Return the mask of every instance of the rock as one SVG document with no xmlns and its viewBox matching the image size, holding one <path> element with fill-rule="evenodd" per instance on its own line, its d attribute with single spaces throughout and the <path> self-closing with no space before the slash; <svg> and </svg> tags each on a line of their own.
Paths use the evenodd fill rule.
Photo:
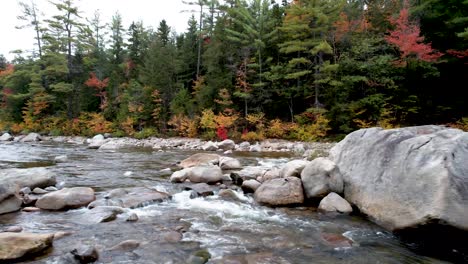
<svg viewBox="0 0 468 264">
<path fill-rule="evenodd" d="M 242 190 L 246 193 L 254 193 L 258 188 L 261 184 L 261 183 L 256 180 L 252 180 L 254 179 L 250 180 L 243 181 L 242 186 Z"/>
<path fill-rule="evenodd" d="M 95 136 L 92 139 L 88 140 L 89 146 L 88 144 L 88 148 L 93 149 L 97 149 L 99 148 L 107 142 L 103 135 L 99 134 Z"/>
<path fill-rule="evenodd" d="M 94 190 L 90 188 L 86 187 L 76 187 L 72 188 L 65 188 L 54 192 L 48 193 L 43 196 L 37 200 L 36 205 L 39 208 L 49 210 L 61 210 L 71 208 L 77 208 L 88 205 L 91 202 L 95 200 Z"/>
<path fill-rule="evenodd" d="M 127 148 L 137 147 L 141 145 L 141 142 L 135 139 L 131 138 L 117 138 L 113 139 L 109 138 L 110 139 L 105 139 L 103 143 L 99 146 L 99 150 L 115 150 Z"/>
<path fill-rule="evenodd" d="M 170 168 L 166 168 L 161 170 L 158 172 L 165 175 L 168 175 L 172 173 L 172 170 Z"/>
<path fill-rule="evenodd" d="M 238 169 L 242 168 L 240 161 L 234 158 L 228 157 L 220 157 L 219 160 L 219 167 L 223 170 L 229 170 Z"/>
<path fill-rule="evenodd" d="M 74 249 L 70 252 L 79 263 L 92 263 L 97 261 L 99 257 L 99 254 L 97 249 L 93 246 L 83 246 L 77 249 Z"/>
<path fill-rule="evenodd" d="M 242 186 L 243 180 L 241 176 L 237 173 L 231 173 L 230 176 L 231 180 L 233 184 L 238 186 Z"/>
<path fill-rule="evenodd" d="M 12 141 L 13 139 L 13 135 L 12 137 L 9 133 L 5 133 L 0 137 L 0 141 Z"/>
<path fill-rule="evenodd" d="M 6 228 L 4 232 L 19 233 L 23 231 L 23 228 L 20 226 L 11 226 L 7 228 L 7 230 Z"/>
<path fill-rule="evenodd" d="M 60 163 L 67 162 L 68 160 L 68 156 L 66 155 L 59 155 L 61 156 L 56 156 L 54 159 L 54 160 L 56 163 Z"/>
<path fill-rule="evenodd" d="M 241 170 L 236 172 L 243 180 L 256 179 L 258 178 L 256 177 L 262 176 L 265 172 L 265 168 L 254 166 L 249 166 L 245 167 Z"/>
<path fill-rule="evenodd" d="M 21 210 L 24 212 L 36 212 L 41 210 L 40 208 L 34 207 L 25 207 Z"/>
<path fill-rule="evenodd" d="M 49 193 L 47 191 L 41 188 L 37 187 L 32 191 L 34 194 L 40 194 L 38 195 L 43 194 Z"/>
<path fill-rule="evenodd" d="M 143 207 L 156 202 L 161 202 L 171 198 L 169 194 L 152 189 L 144 187 L 135 187 L 133 188 L 124 188 L 116 189 L 111 191 L 106 195 L 104 200 L 96 201 L 92 207 L 92 203 L 88 208 L 105 205 L 108 206 L 118 206 L 126 208 L 134 208 Z"/>
<path fill-rule="evenodd" d="M 334 162 L 326 158 L 316 158 L 307 165 L 303 170 L 301 174 L 301 179 L 303 183 L 304 190 L 307 198 L 313 198 L 322 197 L 326 196 L 329 192 L 343 193 L 343 180 L 338 168 Z"/>
<path fill-rule="evenodd" d="M 98 223 L 109 222 L 114 220 L 118 217 L 116 216 L 125 212 L 124 211 L 123 208 L 115 206 L 99 206 L 90 210 L 88 214 L 86 216 L 86 220 L 90 221 L 93 223 Z"/>
<path fill-rule="evenodd" d="M 233 151 L 231 150 L 226 150 L 228 151 L 224 151 L 223 154 L 228 155 L 233 153 Z"/>
<path fill-rule="evenodd" d="M 281 174 L 280 172 L 281 177 L 300 177 L 302 171 L 309 162 L 304 160 L 294 160 L 285 164 L 281 170 Z"/>
<path fill-rule="evenodd" d="M 19 141 L 24 142 L 35 142 L 40 141 L 42 140 L 40 135 L 36 133 L 30 133 L 26 136 L 24 137 Z"/>
<path fill-rule="evenodd" d="M 24 187 L 20 189 L 19 194 L 21 195 L 30 194 L 32 192 L 30 188 L 28 187 Z"/>
<path fill-rule="evenodd" d="M 109 250 L 114 251 L 132 251 L 140 246 L 140 242 L 136 240 L 125 240 L 110 248 Z"/>
<path fill-rule="evenodd" d="M 179 171 L 173 172 L 170 178 L 170 181 L 173 182 L 177 183 L 181 183 L 187 180 L 189 176 L 190 168 L 186 168 Z"/>
<path fill-rule="evenodd" d="M 227 139 L 223 141 L 218 143 L 217 146 L 219 148 L 226 151 L 231 150 L 233 150 L 235 147 L 235 142 L 233 140 Z"/>
<path fill-rule="evenodd" d="M 169 231 L 163 235 L 164 240 L 167 242 L 172 243 L 176 243 L 182 240 L 183 236 L 180 232 L 173 231 Z"/>
<path fill-rule="evenodd" d="M 56 191 L 59 189 L 53 186 L 50 186 L 44 189 L 45 191 L 50 192 Z"/>
<path fill-rule="evenodd" d="M 139 218 L 137 214 L 136 213 L 132 213 L 127 217 L 126 221 L 129 222 L 135 222 L 139 220 Z"/>
<path fill-rule="evenodd" d="M 241 143 L 240 143 L 238 147 L 239 149 L 244 151 L 249 150 L 250 146 L 250 143 L 245 141 Z"/>
<path fill-rule="evenodd" d="M 64 237 L 69 236 L 73 234 L 72 232 L 64 231 L 58 231 L 60 232 L 56 232 L 54 235 L 54 240 L 58 240 Z"/>
<path fill-rule="evenodd" d="M 189 178 L 190 181 L 194 183 L 201 183 L 199 182 L 208 183 L 214 183 L 219 182 L 221 181 L 223 176 L 220 168 L 216 166 L 199 166 L 191 168 L 188 174 Z"/>
<path fill-rule="evenodd" d="M 270 180 L 263 183 L 261 185 L 255 192 L 254 195 L 255 200 L 259 203 L 274 206 L 285 206 L 289 205 L 300 204 L 304 202 L 304 198 L 302 184 L 300 179 L 296 177 L 289 177 L 285 178 L 279 178 Z"/>
<path fill-rule="evenodd" d="M 202 146 L 202 149 L 205 151 L 214 151 L 218 150 L 218 146 L 214 143 L 211 141 L 210 141 L 206 143 Z"/>
<path fill-rule="evenodd" d="M 11 194 L 11 195 L 7 197 L 0 202 L 0 215 L 17 211 L 21 209 L 22 201 L 17 195 L 13 194 Z"/>
<path fill-rule="evenodd" d="M 263 182 L 273 179 L 282 177 L 281 176 L 281 170 L 277 168 L 272 168 L 268 170 L 261 176 L 262 183 Z"/>
<path fill-rule="evenodd" d="M 468 154 L 468 133 L 457 129 L 452 129 L 436 126 L 421 126 L 387 130 L 379 128 L 362 129 L 349 134 L 345 139 L 332 148 L 330 158 L 337 164 L 343 177 L 345 198 L 373 220 L 390 230 L 399 230 L 408 229 L 429 224 L 436 225 L 440 223 L 437 228 L 453 227 L 464 230 L 468 230 Z M 445 239 L 452 240 L 451 236 Z"/>
<path fill-rule="evenodd" d="M 220 199 L 227 201 L 234 201 L 238 202 L 241 201 L 240 199 L 234 191 L 230 189 L 223 189 L 219 191 L 218 195 Z"/>
<path fill-rule="evenodd" d="M 37 195 L 35 195 L 31 193 L 32 194 L 25 194 L 23 197 L 23 204 L 26 205 L 34 205 L 36 202 L 41 196 Z"/>
<path fill-rule="evenodd" d="M 322 233 L 321 236 L 321 238 L 326 242 L 324 243 L 335 248 L 339 248 L 350 247 L 353 245 L 353 241 L 340 234 L 326 233 Z"/>
<path fill-rule="evenodd" d="M 0 261 L 11 261 L 16 259 L 21 258 L 29 254 L 34 254 L 39 253 L 52 246 L 54 234 L 43 234 L 21 233 L 13 233 L 7 232 L 5 233 L 0 233 Z"/>
<path fill-rule="evenodd" d="M 187 168 L 192 167 L 204 165 L 218 165 L 220 156 L 218 154 L 204 153 L 197 153 L 180 162 L 179 166 L 183 168 Z"/>
<path fill-rule="evenodd" d="M 303 143 L 296 143 L 298 144 L 294 144 L 293 149 L 292 147 L 293 152 L 301 154 L 305 152 L 305 148 Z"/>
<path fill-rule="evenodd" d="M 258 144 L 254 144 L 256 145 L 250 146 L 249 151 L 252 152 L 261 152 L 262 150 L 261 146 Z"/>
<path fill-rule="evenodd" d="M 29 187 L 31 190 L 37 187 L 44 188 L 55 185 L 56 183 L 55 173 L 50 171 L 45 168 L 30 168 L 28 169 L 6 169 L 0 171 L 0 179 L 3 179 L 0 183 L 0 187 L 8 184 L 15 185 L 20 189 L 24 187 Z M 1 199 L 1 191 L 0 193 L 0 201 Z"/>
<path fill-rule="evenodd" d="M 322 199 L 319 205 L 318 210 L 326 212 L 335 212 L 347 214 L 351 213 L 353 210 L 351 206 L 347 201 L 337 194 L 333 192 L 329 193 L 326 197 Z"/>
<path fill-rule="evenodd" d="M 204 183 L 200 183 L 192 185 L 184 187 L 185 190 L 193 190 L 197 195 L 198 196 L 206 197 L 207 196 L 213 195 L 214 193 L 213 189 L 208 184 Z"/>
</svg>

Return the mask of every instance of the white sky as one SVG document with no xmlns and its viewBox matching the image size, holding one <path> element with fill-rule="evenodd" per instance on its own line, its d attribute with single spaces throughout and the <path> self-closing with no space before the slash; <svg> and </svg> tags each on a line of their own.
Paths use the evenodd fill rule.
<svg viewBox="0 0 468 264">
<path fill-rule="evenodd" d="M 187 22 L 192 13 L 188 12 L 180 12 L 183 10 L 188 11 L 194 7 L 183 4 L 181 0 L 75 0 L 83 18 L 91 18 L 97 9 L 100 11 L 103 22 L 110 23 L 112 15 L 117 11 L 121 14 L 123 20 L 124 28 L 127 30 L 132 21 L 142 21 L 145 27 L 151 26 L 156 29 L 161 20 L 165 19 L 171 28 L 180 34 L 185 31 L 187 27 Z M 10 60 L 14 58 L 10 51 L 19 49 L 24 50 L 32 50 L 34 46 L 34 32 L 29 29 L 17 29 L 14 27 L 25 23 L 17 20 L 17 16 L 21 14 L 21 9 L 18 4 L 19 0 L 0 0 L 0 53 Z M 44 15 L 48 17 L 55 12 L 55 7 L 50 4 L 47 0 L 33 0 Z M 28 4 L 31 0 L 22 0 Z"/>
</svg>

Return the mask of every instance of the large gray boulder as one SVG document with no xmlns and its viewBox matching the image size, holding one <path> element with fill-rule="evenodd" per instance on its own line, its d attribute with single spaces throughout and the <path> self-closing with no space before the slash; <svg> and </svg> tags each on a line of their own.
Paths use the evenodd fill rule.
<svg viewBox="0 0 468 264">
<path fill-rule="evenodd" d="M 219 161 L 220 155 L 216 154 L 206 153 L 197 153 L 180 162 L 179 166 L 183 168 L 187 168 L 192 167 L 203 165 L 215 165 L 219 163 Z"/>
<path fill-rule="evenodd" d="M 304 198 L 302 184 L 300 179 L 296 177 L 289 177 L 287 178 L 278 178 L 269 180 L 261 184 L 256 190 L 254 194 L 254 198 L 258 203 L 273 206 L 285 206 L 304 203 Z"/>
<path fill-rule="evenodd" d="M 223 176 L 221 169 L 217 166 L 199 166 L 191 168 L 188 174 L 188 178 L 190 182 L 197 183 L 214 183 L 219 182 L 222 180 Z"/>
<path fill-rule="evenodd" d="M 40 135 L 36 133 L 30 133 L 26 136 L 24 137 L 19 141 L 24 142 L 35 142 L 40 141 L 42 140 Z"/>
<path fill-rule="evenodd" d="M 1 137 L 0 135 L 0 141 L 11 141 L 13 140 L 13 136 L 12 136 L 8 133 L 4 133 L 4 135 L 3 133 Z"/>
<path fill-rule="evenodd" d="M 390 230 L 401 230 L 428 224 L 439 223 L 468 231 L 468 133 L 456 129 L 452 129 L 436 126 L 422 126 L 387 130 L 379 128 L 363 129 L 350 134 L 330 151 L 330 159 L 337 164 L 343 177 L 345 199 L 355 205 L 372 219 Z"/>
<path fill-rule="evenodd" d="M 302 171 L 309 162 L 310 161 L 300 160 L 294 160 L 285 164 L 280 173 L 281 177 L 300 177 Z"/>
<path fill-rule="evenodd" d="M 90 203 L 95 200 L 95 195 L 93 189 L 88 187 L 76 187 L 72 188 L 66 188 L 46 194 L 37 200 L 36 207 L 43 209 L 50 210 L 61 210 L 71 208 L 77 208 L 88 205 Z"/>
<path fill-rule="evenodd" d="M 223 150 L 233 150 L 235 147 L 235 142 L 233 140 L 227 139 L 222 141 L 217 144 L 217 147 Z"/>
<path fill-rule="evenodd" d="M 301 178 L 307 198 L 312 198 L 323 197 L 331 192 L 342 193 L 343 191 L 343 182 L 342 177 L 335 163 L 327 158 L 322 158 L 315 159 L 305 166 L 301 173 Z"/>
<path fill-rule="evenodd" d="M 219 166 L 222 170 L 226 170 L 241 169 L 242 167 L 242 166 L 239 160 L 234 158 L 228 157 L 220 157 L 219 160 Z"/>
<path fill-rule="evenodd" d="M 162 202 L 166 200 L 171 198 L 170 194 L 145 187 L 135 187 L 131 188 L 123 188 L 115 189 L 111 191 L 101 200 L 97 200 L 89 204 L 87 207 L 91 209 L 100 206 L 117 206 L 127 208 L 135 208 L 142 207 L 158 202 Z"/>
<path fill-rule="evenodd" d="M 351 213 L 353 210 L 350 204 L 344 199 L 339 195 L 333 192 L 329 193 L 326 197 L 322 199 L 318 207 L 318 210 L 326 212 L 336 212 L 346 214 Z"/>
<path fill-rule="evenodd" d="M 26 256 L 29 254 L 36 254 L 43 251 L 51 246 L 54 238 L 54 234 L 43 234 L 21 233 L 14 233 L 6 232 L 4 233 L 0 233 L 0 262 L 7 261 L 12 261 Z"/>
</svg>

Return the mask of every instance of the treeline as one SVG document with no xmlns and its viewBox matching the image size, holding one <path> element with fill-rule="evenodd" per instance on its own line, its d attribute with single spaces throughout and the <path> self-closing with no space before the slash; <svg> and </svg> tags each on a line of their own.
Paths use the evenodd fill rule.
<svg viewBox="0 0 468 264">
<path fill-rule="evenodd" d="M 314 140 L 324 136 L 348 133 L 359 128 L 373 126 L 392 127 L 423 124 L 450 124 L 466 129 L 468 125 L 468 110 L 466 106 L 468 75 L 468 2 L 457 0 L 296 0 L 279 4 L 269 0 L 229 0 L 222 3 L 216 0 L 200 0 L 191 2 L 200 12 L 193 15 L 188 22 L 186 32 L 177 35 L 163 19 L 155 29 L 134 21 L 129 28 L 124 28 L 120 14 L 115 14 L 110 22 L 102 21 L 98 12 L 91 18 L 82 18 L 74 0 L 61 0 L 50 4 L 58 11 L 56 16 L 44 17 L 34 4 L 20 3 L 23 11 L 18 17 L 19 27 L 31 27 L 34 31 L 35 50 L 32 55 L 17 51 L 14 61 L 8 62 L 0 55 L 0 129 L 16 132 L 35 131 L 59 135 L 110 133 L 140 137 L 159 135 L 175 135 L 212 138 L 241 138 L 245 140 L 258 140 L 266 137 Z"/>
</svg>

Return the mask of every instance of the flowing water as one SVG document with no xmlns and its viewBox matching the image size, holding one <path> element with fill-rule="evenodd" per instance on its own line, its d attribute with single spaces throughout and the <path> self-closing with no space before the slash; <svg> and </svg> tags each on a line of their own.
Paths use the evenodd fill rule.
<svg viewBox="0 0 468 264">
<path fill-rule="evenodd" d="M 95 246 L 100 252 L 99 263 L 197 263 L 201 259 L 193 256 L 209 253 L 211 257 L 208 263 L 445 263 L 439 260 L 419 255 L 411 250 L 411 245 L 404 244 L 391 234 L 358 215 L 344 216 L 323 215 L 311 207 L 281 208 L 270 208 L 257 205 L 250 196 L 237 191 L 238 201 L 226 201 L 214 196 L 190 199 L 190 193 L 183 190 L 182 185 L 170 183 L 168 179 L 171 173 L 167 168 L 177 170 L 176 163 L 195 153 L 190 151 L 154 151 L 150 149 L 132 149 L 113 151 L 90 150 L 83 146 L 45 142 L 32 144 L 17 143 L 0 144 L 0 169 L 13 168 L 46 167 L 57 174 L 57 181 L 68 187 L 83 186 L 92 187 L 97 193 L 97 197 L 101 198 L 109 191 L 117 188 L 146 186 L 170 193 L 172 200 L 129 210 L 112 222 L 98 223 L 91 221 L 86 208 L 59 212 L 19 212 L 0 216 L 0 227 L 21 226 L 25 232 L 46 233 L 67 232 L 71 234 L 55 241 L 53 249 L 44 256 L 28 261 L 28 263 L 60 263 L 60 257 L 75 248 L 85 245 Z M 272 166 L 284 163 L 293 158 L 284 154 L 247 154 L 238 153 L 233 156 L 239 158 L 244 166 Z M 113 246 L 125 240 L 135 240 L 140 243 L 139 247 L 125 250 L 113 250 Z M 136 213 L 139 217 L 138 222 L 125 222 L 126 217 L 131 213 Z M 67 154 L 68 162 L 54 163 L 54 157 Z M 178 239 L 179 231 L 183 232 L 182 240 Z"/>
</svg>

